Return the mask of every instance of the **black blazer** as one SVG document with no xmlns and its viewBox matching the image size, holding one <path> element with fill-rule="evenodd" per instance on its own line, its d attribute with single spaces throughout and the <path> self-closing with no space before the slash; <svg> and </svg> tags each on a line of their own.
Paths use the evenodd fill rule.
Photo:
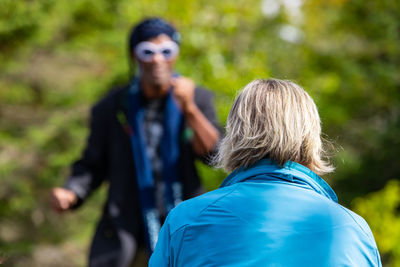
<svg viewBox="0 0 400 267">
<path fill-rule="evenodd" d="M 142 223 L 139 199 L 139 193 L 137 183 L 133 155 L 130 140 L 128 135 L 117 118 L 118 111 L 127 114 L 127 104 L 129 86 L 113 90 L 94 106 L 91 113 L 90 133 L 81 159 L 75 162 L 72 167 L 72 172 L 64 187 L 75 192 L 79 200 L 74 208 L 78 207 L 87 199 L 91 192 L 101 185 L 104 181 L 108 181 L 108 197 L 103 210 L 103 214 L 98 226 L 92 246 L 91 257 L 96 257 L 95 247 L 105 248 L 106 244 L 99 244 L 108 238 L 116 238 L 118 230 L 122 230 L 133 236 L 139 244 L 143 241 Z M 202 192 L 200 181 L 194 163 L 196 156 L 192 148 L 192 144 L 186 133 L 187 125 L 184 121 L 181 131 L 180 146 L 181 151 L 179 165 L 180 177 L 183 188 L 183 193 L 185 200 Z M 194 99 L 196 104 L 209 121 L 219 129 L 216 119 L 212 93 L 204 89 L 196 88 Z"/>
</svg>

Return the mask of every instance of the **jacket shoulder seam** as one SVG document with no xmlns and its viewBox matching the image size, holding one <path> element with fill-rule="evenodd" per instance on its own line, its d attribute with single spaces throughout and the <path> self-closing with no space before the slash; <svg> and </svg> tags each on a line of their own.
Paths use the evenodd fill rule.
<svg viewBox="0 0 400 267">
<path fill-rule="evenodd" d="M 239 184 L 235 184 L 232 189 L 228 192 L 227 192 L 210 203 L 199 212 L 198 213 L 192 221 L 192 222 L 197 220 L 200 215 L 204 212 L 211 206 L 213 205 L 223 198 L 229 195 L 236 190 L 236 189 Z M 171 236 L 182 229 L 191 224 L 192 223 L 187 223 L 179 227 L 171 233 Z"/>
<path fill-rule="evenodd" d="M 361 225 L 360 224 L 354 217 L 347 209 L 340 205 L 339 206 L 340 208 L 345 211 L 348 216 L 350 216 L 352 220 L 356 223 L 363 233 L 370 241 L 375 241 L 373 240 L 372 240 L 370 236 L 365 230 L 363 226 Z"/>
</svg>

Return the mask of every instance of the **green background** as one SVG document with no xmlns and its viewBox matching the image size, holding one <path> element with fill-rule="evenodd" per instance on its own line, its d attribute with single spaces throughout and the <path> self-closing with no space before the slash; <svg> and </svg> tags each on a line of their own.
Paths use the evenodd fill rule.
<svg viewBox="0 0 400 267">
<path fill-rule="evenodd" d="M 7 266 L 84 266 L 89 242 L 104 199 L 106 186 L 94 194 L 80 211 L 63 215 L 54 214 L 49 207 L 49 191 L 54 186 L 61 185 L 69 172 L 69 164 L 79 157 L 85 143 L 89 109 L 111 86 L 128 81 L 130 71 L 127 56 L 127 37 L 131 26 L 146 16 L 161 16 L 175 24 L 182 34 L 181 54 L 176 68 L 181 74 L 193 78 L 196 83 L 214 91 L 220 122 L 224 123 L 237 91 L 253 79 L 273 77 L 292 80 L 303 86 L 313 97 L 319 108 L 325 138 L 331 143 L 329 148 L 331 159 L 338 170 L 325 178 L 338 194 L 340 203 L 356 211 L 368 221 L 374 233 L 385 266 L 400 266 L 400 185 L 398 180 L 400 172 L 400 71 L 400 2 L 396 0 L 303 0 L 238 0 L 234 1 L 184 0 L 158 1 L 98 0 L 0 0 L 0 260 Z M 216 188 L 227 174 L 212 170 L 199 164 L 205 185 L 210 190 Z"/>
</svg>

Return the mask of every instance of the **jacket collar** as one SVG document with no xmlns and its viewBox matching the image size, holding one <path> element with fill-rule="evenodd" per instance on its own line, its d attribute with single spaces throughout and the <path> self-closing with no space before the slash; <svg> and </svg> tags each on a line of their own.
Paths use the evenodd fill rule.
<svg viewBox="0 0 400 267">
<path fill-rule="evenodd" d="M 270 180 L 276 178 L 287 181 L 291 183 L 304 185 L 333 201 L 338 202 L 337 196 L 330 186 L 320 177 L 315 173 L 306 167 L 295 162 L 289 161 L 282 167 L 268 159 L 263 159 L 248 168 L 240 168 L 232 172 L 223 182 L 220 187 L 224 187 L 248 180 Z"/>
</svg>

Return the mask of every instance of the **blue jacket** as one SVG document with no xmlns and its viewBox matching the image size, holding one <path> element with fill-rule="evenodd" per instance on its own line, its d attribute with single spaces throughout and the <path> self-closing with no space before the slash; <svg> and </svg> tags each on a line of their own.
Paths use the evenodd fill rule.
<svg viewBox="0 0 400 267">
<path fill-rule="evenodd" d="M 150 266 L 241 266 L 381 266 L 379 253 L 369 226 L 360 216 L 338 204 L 336 195 L 326 182 L 309 169 L 297 163 L 289 162 L 282 168 L 267 160 L 262 160 L 250 168 L 237 170 L 227 177 L 219 189 L 182 203 L 170 213 L 160 233 L 156 248 L 150 260 Z"/>
</svg>

